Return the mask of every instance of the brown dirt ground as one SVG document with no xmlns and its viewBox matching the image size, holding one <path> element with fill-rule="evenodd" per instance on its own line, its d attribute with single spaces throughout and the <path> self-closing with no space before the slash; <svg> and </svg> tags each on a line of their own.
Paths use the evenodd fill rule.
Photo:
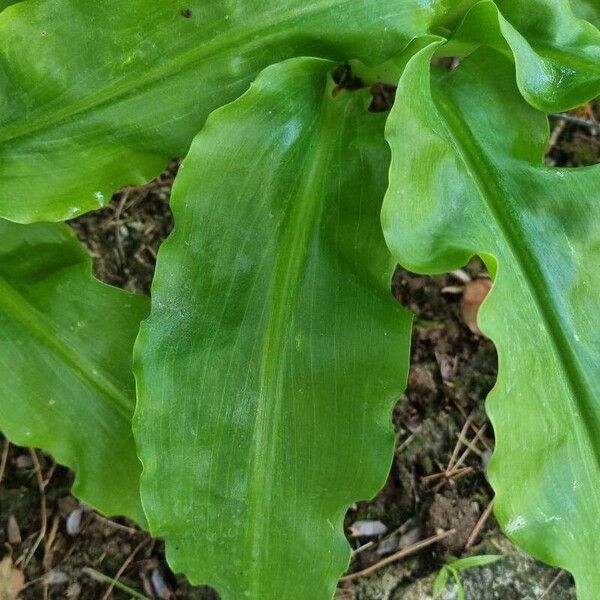
<svg viewBox="0 0 600 600">
<path fill-rule="evenodd" d="M 392 287 L 396 297 L 416 314 L 409 385 L 393 414 L 397 435 L 397 447 L 392 469 L 384 489 L 373 501 L 359 503 L 349 511 L 346 521 L 347 529 L 357 520 L 378 520 L 385 524 L 389 532 L 379 538 L 349 537 L 355 552 L 350 570 L 356 571 L 374 564 L 391 553 L 442 530 L 455 529 L 457 533 L 419 553 L 414 578 L 437 570 L 448 553 L 459 555 L 493 496 L 485 477 L 486 458 L 493 446 L 493 435 L 483 409 L 483 401 L 496 379 L 496 354 L 491 342 L 471 332 L 460 317 L 461 279 L 486 277 L 481 264 L 476 260 L 456 276 L 419 277 L 398 269 Z M 73 476 L 42 453 L 5 444 L 0 465 L 0 556 L 9 555 L 26 575 L 23 599 L 126 599 L 134 595 L 116 588 L 110 593 L 108 583 L 93 578 L 94 571 L 112 577 L 119 573 L 119 582 L 149 598 L 216 599 L 216 595 L 205 588 L 191 588 L 182 577 L 173 576 L 165 562 L 162 542 L 152 539 L 124 520 L 107 521 L 85 508 L 78 527 L 79 503 L 68 493 Z M 158 247 L 173 225 L 167 201 L 177 165 L 174 161 L 160 178 L 144 187 L 123 189 L 104 210 L 84 216 L 71 223 L 93 258 L 98 278 L 133 291 L 148 293 Z M 579 166 L 600 162 L 600 135 L 588 126 L 551 117 L 553 136 L 547 159 L 549 164 Z M 569 116 L 586 120 L 600 120 L 597 104 Z M 446 474 L 452 455 L 464 458 L 463 469 Z M 498 531 L 490 516 L 476 538 Z M 471 449 L 457 443 L 460 434 L 472 441 L 479 434 Z M 340 597 L 351 597 L 352 588 L 345 584 L 340 590 Z M 44 511 L 47 524 L 43 540 L 39 537 Z M 41 494 L 37 475 L 47 482 Z"/>
</svg>

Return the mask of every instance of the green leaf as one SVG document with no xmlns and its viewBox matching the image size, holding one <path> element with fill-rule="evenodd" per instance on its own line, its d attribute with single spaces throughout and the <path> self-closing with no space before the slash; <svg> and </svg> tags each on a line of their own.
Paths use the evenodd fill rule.
<svg viewBox="0 0 600 600">
<path fill-rule="evenodd" d="M 465 600 L 464 588 L 458 571 L 448 566 L 448 568 L 451 574 L 455 581 L 457 596 L 457 600 Z"/>
<path fill-rule="evenodd" d="M 452 37 L 451 43 L 445 53 L 460 50 L 467 53 L 474 45 L 487 44 L 508 55 L 512 53 L 516 66 L 517 82 L 523 96 L 535 107 L 548 112 L 568 110 L 600 95 L 600 31 L 591 25 L 575 17 L 567 0 L 503 0 L 497 8 L 494 2 L 483 0 L 471 9 Z"/>
<path fill-rule="evenodd" d="M 447 584 L 450 572 L 445 566 L 440 569 L 434 581 L 432 591 L 433 597 L 436 598 L 440 596 L 445 588 Z"/>
<path fill-rule="evenodd" d="M 600 305 L 600 166 L 563 170 L 544 166 L 543 159 L 549 133 L 546 117 L 528 106 L 516 90 L 512 66 L 494 51 L 479 51 L 451 73 L 436 71 L 430 79 L 429 63 L 433 47 L 413 57 L 401 80 L 395 104 L 388 122 L 387 134 L 392 150 L 390 186 L 384 205 L 382 219 L 388 245 L 401 264 L 419 273 L 440 273 L 462 266 L 476 253 L 484 258 L 494 278 L 494 288 L 480 310 L 479 327 L 495 342 L 499 357 L 499 379 L 486 404 L 496 435 L 496 448 L 488 473 L 496 494 L 495 513 L 510 538 L 536 557 L 573 572 L 581 599 L 595 599 L 600 586 L 598 521 L 600 516 L 600 372 L 598 365 L 600 338 L 596 324 Z"/>
<path fill-rule="evenodd" d="M 29 0 L 0 16 L 0 163 L 0 216 L 19 222 L 67 219 L 103 205 L 118 187 L 149 181 L 175 156 L 184 156 L 210 111 L 238 97 L 262 68 L 291 56 L 320 56 L 341 61 L 354 58 L 376 65 L 402 50 L 414 36 L 424 34 L 443 10 L 439 4 L 414 0 L 384 0 L 366 3 L 362 0 L 270 0 L 260 3 L 235 0 L 130 0 L 124 3 L 117 0 Z"/>
<path fill-rule="evenodd" d="M 449 566 L 458 571 L 483 566 L 494 563 L 502 559 L 503 555 L 476 555 L 454 560 L 449 563 Z"/>
<path fill-rule="evenodd" d="M 570 0 L 573 11 L 578 17 L 588 21 L 598 28 L 600 27 L 600 0 Z"/>
<path fill-rule="evenodd" d="M 185 572 L 192 582 L 213 585 L 225 599 L 295 600 L 330 598 L 351 554 L 342 528 L 345 511 L 356 499 L 372 497 L 384 482 L 392 457 L 394 439 L 389 412 L 405 386 L 411 318 L 390 295 L 390 281 L 394 266 L 380 230 L 379 211 L 386 184 L 389 153 L 383 137 L 384 115 L 366 112 L 370 97 L 366 91 L 334 93 L 327 74 L 333 64 L 305 57 L 267 68 L 243 97 L 213 114 L 195 141 L 175 181 L 172 202 L 177 227 L 159 253 L 151 316 L 141 329 L 135 360 L 139 399 L 134 428 L 143 467 L 142 496 L 152 533 L 166 538 L 169 562 L 175 570 Z"/>
<path fill-rule="evenodd" d="M 136 456 L 131 426 L 135 397 L 131 355 L 140 320 L 149 312 L 147 298 L 133 295 L 100 283 L 91 276 L 91 262 L 68 226 L 49 224 L 20 225 L 0 220 L 0 428 L 9 440 L 19 445 L 39 447 L 51 453 L 58 462 L 71 468 L 77 473 L 73 491 L 78 497 L 107 515 L 126 515 L 143 525 L 145 521 L 139 498 L 139 477 L 141 466 Z"/>
</svg>

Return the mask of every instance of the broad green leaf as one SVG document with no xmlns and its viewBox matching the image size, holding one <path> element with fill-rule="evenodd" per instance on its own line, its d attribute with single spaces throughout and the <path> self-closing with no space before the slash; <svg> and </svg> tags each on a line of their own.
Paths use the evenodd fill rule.
<svg viewBox="0 0 600 600">
<path fill-rule="evenodd" d="M 379 211 L 387 180 L 388 150 L 383 137 L 384 115 L 366 112 L 370 99 L 366 91 L 334 93 L 328 74 L 334 65 L 321 59 L 295 59 L 266 69 L 243 97 L 212 115 L 196 140 L 177 177 L 171 199 L 177 228 L 159 252 L 151 317 L 141 328 L 135 360 L 139 402 L 133 426 L 143 466 L 142 497 L 152 533 L 166 538 L 169 563 L 193 581 L 215 586 L 225 599 L 295 600 L 329 598 L 351 555 L 341 527 L 346 510 L 356 499 L 372 497 L 384 482 L 394 449 L 390 412 L 406 381 L 411 317 L 391 298 L 390 281 L 394 266 L 380 230 Z"/>
<path fill-rule="evenodd" d="M 590 22 L 598 28 L 600 28 L 600 0 L 570 0 L 571 5 L 574 12 L 577 16 Z"/>
<path fill-rule="evenodd" d="M 139 498 L 139 478 L 141 467 L 137 458 L 131 428 L 131 418 L 135 403 L 134 379 L 131 370 L 133 345 L 140 321 L 149 312 L 147 299 L 100 283 L 91 276 L 91 261 L 67 226 L 51 224 L 20 225 L 0 220 L 0 429 L 8 439 L 19 445 L 39 447 L 51 453 L 58 462 L 71 468 L 77 473 L 72 492 L 83 500 L 107 515 L 126 515 L 143 525 L 145 521 Z"/>
<path fill-rule="evenodd" d="M 491 50 L 478 51 L 452 73 L 435 71 L 430 79 L 431 48 L 413 57 L 403 75 L 386 131 L 392 150 L 390 184 L 382 215 L 385 236 L 395 257 L 406 267 L 421 273 L 440 273 L 461 266 L 475 253 L 484 258 L 494 278 L 494 287 L 480 311 L 479 326 L 495 342 L 499 357 L 499 379 L 486 404 L 496 435 L 496 450 L 489 467 L 489 477 L 496 493 L 495 515 L 511 539 L 538 558 L 573 572 L 581 599 L 595 599 L 600 588 L 598 557 L 600 550 L 600 387 L 598 314 L 600 309 L 600 166 L 574 170 L 545 167 L 542 161 L 549 131 L 546 118 L 523 101 L 514 84 L 514 72 L 509 62 Z"/>
<path fill-rule="evenodd" d="M 574 16 L 568 0 L 500 0 L 497 5 L 489 0 L 482 0 L 471 9 L 453 36 L 447 50 L 441 52 L 466 51 L 480 44 L 487 44 L 508 55 L 512 55 L 516 66 L 517 83 L 524 97 L 535 107 L 549 112 L 566 110 L 572 108 L 600 95 L 600 30 Z"/>
<path fill-rule="evenodd" d="M 65 219 L 102 206 L 119 186 L 145 182 L 157 174 L 172 157 L 185 155 L 192 140 L 212 110 L 240 96 L 261 68 L 294 56 L 320 56 L 342 61 L 355 58 L 374 65 L 400 52 L 414 36 L 425 34 L 448 4 L 415 0 L 365 2 L 361 0 L 268 0 L 261 3 L 235 0 L 128 0 L 29 0 L 0 15 L 0 216 L 19 222 Z"/>
</svg>

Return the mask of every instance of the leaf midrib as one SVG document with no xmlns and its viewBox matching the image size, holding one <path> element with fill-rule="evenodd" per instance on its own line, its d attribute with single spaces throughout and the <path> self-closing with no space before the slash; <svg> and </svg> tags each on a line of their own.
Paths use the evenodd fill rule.
<svg viewBox="0 0 600 600">
<path fill-rule="evenodd" d="M 271 284 L 273 302 L 267 329 L 264 336 L 260 374 L 260 397 L 267 402 L 260 403 L 256 418 L 257 433 L 253 443 L 253 453 L 249 481 L 250 505 L 254 507 L 249 528 L 252 557 L 257 565 L 263 562 L 258 558 L 264 549 L 265 531 L 269 522 L 269 508 L 273 497 L 272 493 L 274 470 L 266 468 L 268 458 L 274 456 L 281 422 L 282 381 L 286 365 L 283 359 L 287 343 L 287 333 L 292 322 L 303 269 L 309 248 L 309 243 L 323 197 L 320 188 L 330 162 L 332 136 L 342 128 L 331 122 L 336 117 L 325 88 L 321 108 L 307 136 L 316 140 L 314 149 L 307 152 L 305 162 L 311 160 L 307 175 L 299 182 L 293 198 L 292 210 L 278 251 Z M 260 598 L 261 573 L 251 572 L 252 598 Z M 298 171 L 303 174 L 305 167 L 304 163 Z"/>
<path fill-rule="evenodd" d="M 21 324 L 29 333 L 52 351 L 75 375 L 78 379 L 93 389 L 101 396 L 109 399 L 120 416 L 128 422 L 131 421 L 132 404 L 122 392 L 108 380 L 106 376 L 82 354 L 79 353 L 63 339 L 59 339 L 48 325 L 44 324 L 44 318 L 37 308 L 33 305 L 3 277 L 0 277 L 0 309 Z"/>
<path fill-rule="evenodd" d="M 37 118 L 31 117 L 0 129 L 0 144 L 22 138 L 56 125 L 60 125 L 76 116 L 113 101 L 120 101 L 135 92 L 142 90 L 155 83 L 174 76 L 196 63 L 230 49 L 241 45 L 249 40 L 253 43 L 263 45 L 267 39 L 288 35 L 286 31 L 278 31 L 270 34 L 266 33 L 276 25 L 280 28 L 286 23 L 307 15 L 317 14 L 331 7 L 333 0 L 325 0 L 320 3 L 301 6 L 295 11 L 287 11 L 283 19 L 275 21 L 263 21 L 244 27 L 241 36 L 238 29 L 233 28 L 211 40 L 188 49 L 164 64 L 145 70 L 140 76 L 118 82 L 68 105 L 62 106 L 46 115 Z M 348 4 L 355 0 L 339 0 L 343 4 Z M 255 73 L 247 73 L 246 79 L 251 78 Z"/>
<path fill-rule="evenodd" d="M 493 170 L 487 162 L 487 153 L 480 148 L 469 127 L 460 116 L 459 107 L 450 104 L 442 94 L 432 95 L 433 103 L 442 116 L 442 124 L 476 189 L 498 226 L 517 265 L 520 269 L 528 289 L 545 324 L 549 339 L 562 366 L 573 401 L 577 404 L 576 409 L 581 409 L 584 414 L 581 420 L 590 439 L 600 439 L 600 429 L 594 409 L 594 394 L 591 386 L 580 366 L 569 339 L 556 312 L 542 291 L 534 284 L 538 270 L 534 261 L 527 258 L 535 255 L 528 251 L 525 236 L 511 233 L 520 229 L 502 210 L 504 203 L 500 188 L 494 182 L 494 177 L 489 175 Z M 600 466 L 600 456 L 595 452 L 596 461 Z"/>
</svg>

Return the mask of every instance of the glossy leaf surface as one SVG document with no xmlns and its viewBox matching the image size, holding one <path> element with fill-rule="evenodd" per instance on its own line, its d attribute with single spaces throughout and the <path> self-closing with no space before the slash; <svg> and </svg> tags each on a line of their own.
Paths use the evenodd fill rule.
<svg viewBox="0 0 600 600">
<path fill-rule="evenodd" d="M 0 15 L 0 216 L 19 222 L 66 219 L 102 205 L 118 187 L 149 181 L 175 156 L 184 156 L 210 111 L 240 96 L 260 69 L 280 60 L 296 56 L 320 56 L 342 61 L 352 58 L 378 64 L 401 50 L 414 36 L 425 33 L 449 3 L 425 3 L 420 0 L 365 2 L 361 0 L 269 0 L 261 3 L 235 0 L 131 0 L 125 3 L 118 0 L 29 0 Z"/>
<path fill-rule="evenodd" d="M 383 223 L 388 244 L 401 264 L 420 273 L 440 273 L 464 265 L 474 253 L 483 256 L 493 274 L 494 287 L 480 310 L 479 327 L 495 342 L 499 357 L 499 377 L 486 405 L 496 436 L 496 450 L 489 467 L 489 477 L 496 493 L 495 512 L 506 533 L 521 547 L 541 559 L 574 573 L 581 599 L 595 599 L 600 588 L 599 552 L 600 478 L 600 371 L 598 367 L 600 294 L 600 167 L 573 170 L 552 168 L 542 165 L 549 130 L 545 116 L 526 105 L 514 85 L 514 72 L 509 62 L 493 51 L 479 51 L 452 73 L 435 72 L 430 82 L 430 50 L 415 56 L 404 73 L 386 131 L 392 150 L 390 188 L 384 204 Z"/>
<path fill-rule="evenodd" d="M 389 415 L 405 384 L 411 319 L 389 293 L 394 265 L 380 230 L 379 212 L 386 184 L 389 152 L 383 137 L 384 115 L 367 112 L 368 92 L 341 92 L 333 96 L 328 74 L 334 65 L 318 59 L 296 59 L 266 69 L 243 97 L 213 114 L 195 141 L 176 179 L 171 202 L 177 226 L 159 253 L 151 317 L 142 327 L 135 353 L 139 400 L 134 427 L 143 468 L 142 497 L 153 534 L 166 537 L 169 563 L 196 582 L 214 585 L 225 599 L 329 599 L 351 555 L 341 527 L 346 509 L 356 500 L 373 496 L 385 480 L 395 443 Z"/>
<path fill-rule="evenodd" d="M 488 0 L 483 0 L 471 9 L 452 37 L 452 44 L 448 47 L 455 49 L 463 44 L 468 48 L 481 44 L 487 44 L 512 57 L 516 65 L 518 86 L 524 96 L 533 106 L 549 112 L 568 110 L 600 95 L 600 30 L 575 16 L 567 0 L 536 0 L 525 2 L 521 0 L 502 0 L 496 4 Z"/>
<path fill-rule="evenodd" d="M 107 515 L 126 515 L 143 525 L 145 521 L 139 498 L 139 477 L 141 466 L 136 456 L 131 427 L 131 418 L 135 403 L 134 381 L 131 369 L 133 345 L 140 321 L 148 312 L 148 298 L 133 295 L 101 283 L 91 276 L 91 261 L 67 226 L 50 224 L 20 225 L 0 220 L 0 429 L 13 443 L 45 449 L 59 462 L 73 469 L 77 476 L 72 490 L 78 497 Z"/>
</svg>

